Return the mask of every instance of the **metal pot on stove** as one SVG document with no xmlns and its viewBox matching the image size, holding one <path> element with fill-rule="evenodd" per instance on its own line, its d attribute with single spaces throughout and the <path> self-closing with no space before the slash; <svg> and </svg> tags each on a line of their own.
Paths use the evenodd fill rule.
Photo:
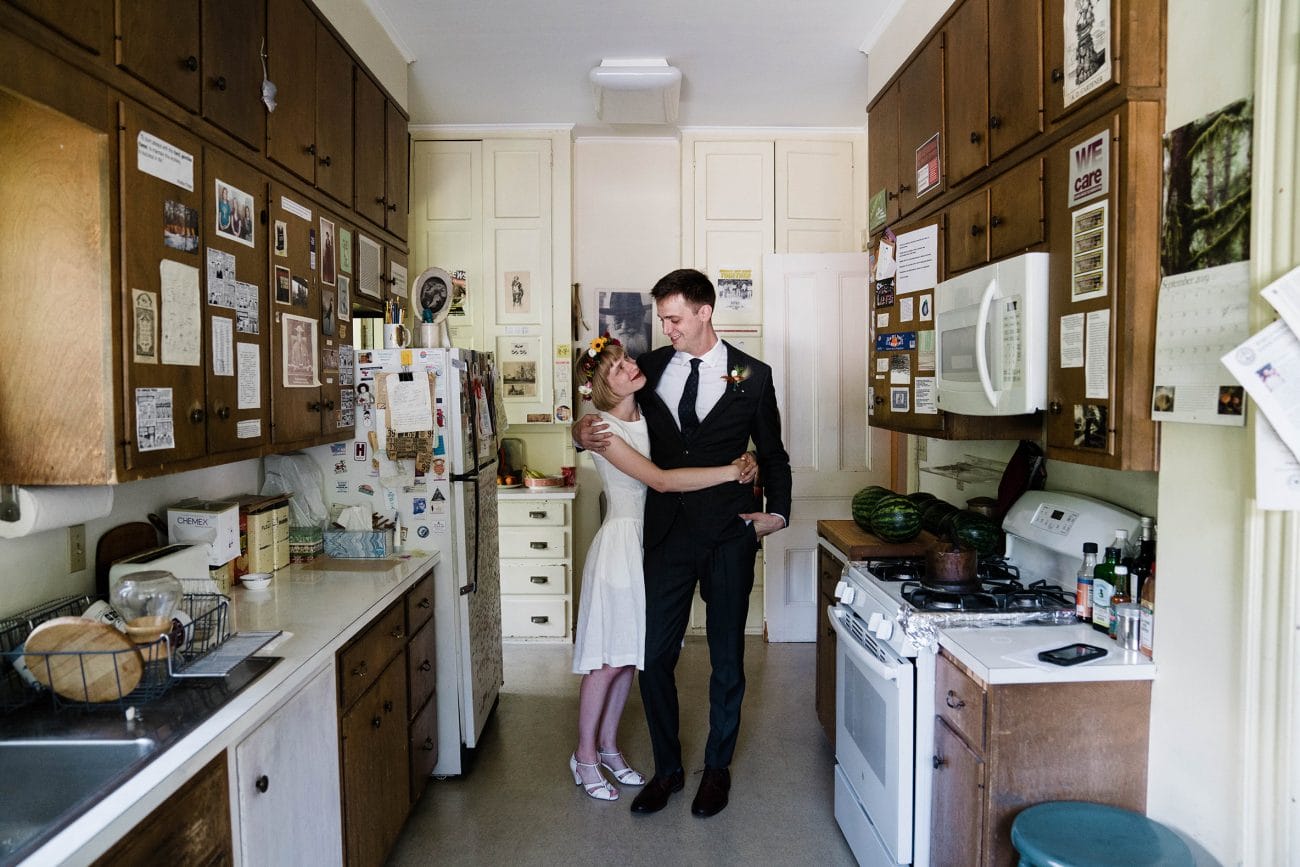
<svg viewBox="0 0 1300 867">
<path fill-rule="evenodd" d="M 967 548 L 947 540 L 940 539 L 926 551 L 926 583 L 932 585 L 976 585 L 978 552 L 972 548 Z"/>
</svg>

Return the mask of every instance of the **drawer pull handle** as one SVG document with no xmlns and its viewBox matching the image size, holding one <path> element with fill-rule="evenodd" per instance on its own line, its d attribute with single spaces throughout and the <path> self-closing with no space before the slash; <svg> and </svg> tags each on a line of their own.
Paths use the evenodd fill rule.
<svg viewBox="0 0 1300 867">
<path fill-rule="evenodd" d="M 382 718 L 377 715 L 372 719 L 372 728 L 377 730 L 381 728 L 382 724 Z"/>
<path fill-rule="evenodd" d="M 391 713 L 393 709 L 393 704 L 392 700 L 385 700 L 383 703 L 383 710 L 387 713 Z"/>
<path fill-rule="evenodd" d="M 995 228 L 1000 227 L 1003 223 L 1003 219 L 999 216 L 993 215 L 990 220 L 990 225 Z"/>
<path fill-rule="evenodd" d="M 528 516 L 532 519 L 543 520 L 547 518 L 548 514 L 546 511 L 531 511 Z"/>
<path fill-rule="evenodd" d="M 181 62 L 184 68 L 192 72 L 197 71 L 199 67 L 198 57 L 190 55 Z"/>
<path fill-rule="evenodd" d="M 548 583 L 549 580 L 547 576 L 535 575 L 530 577 L 530 582 L 534 584 L 540 585 Z"/>
<path fill-rule="evenodd" d="M 544 550 L 548 548 L 549 544 L 543 541 L 534 541 L 530 543 L 530 548 L 537 550 Z"/>
<path fill-rule="evenodd" d="M 435 747 L 432 737 L 427 737 L 421 747 L 425 751 L 432 751 Z"/>
<path fill-rule="evenodd" d="M 399 626 L 393 630 L 390 634 L 391 637 L 395 639 L 402 639 L 405 635 L 404 628 Z"/>
<path fill-rule="evenodd" d="M 959 709 L 964 708 L 965 704 L 964 700 L 958 698 L 956 693 L 952 690 L 948 690 L 945 702 L 948 707 L 954 709 Z"/>
<path fill-rule="evenodd" d="M 269 777 L 266 775 L 260 775 L 255 782 L 255 787 L 258 792 L 263 793 L 267 792 L 269 788 Z"/>
<path fill-rule="evenodd" d="M 540 616 L 532 616 L 530 619 L 532 623 L 537 624 L 545 624 L 549 622 L 549 616 L 542 615 Z"/>
<path fill-rule="evenodd" d="M 430 599 L 428 597 L 424 597 L 417 603 L 417 607 L 422 609 L 426 609 L 430 608 L 432 604 Z"/>
<path fill-rule="evenodd" d="M 227 88 L 227 79 L 223 76 L 218 76 L 213 83 L 216 89 L 224 92 Z"/>
<path fill-rule="evenodd" d="M 948 764 L 947 760 L 935 754 L 932 758 L 932 764 L 934 769 L 937 770 Z"/>
<path fill-rule="evenodd" d="M 427 672 L 432 669 L 432 665 L 430 661 L 426 659 L 420 664 L 419 669 L 420 671 Z"/>
<path fill-rule="evenodd" d="M 352 670 L 352 675 L 355 676 L 364 678 L 368 676 L 368 669 L 367 665 L 364 661 Z"/>
<path fill-rule="evenodd" d="M 992 115 L 989 119 L 989 126 L 993 129 L 1000 129 L 1002 125 L 1002 118 L 998 115 Z"/>
<path fill-rule="evenodd" d="M 973 237 L 978 237 L 983 233 L 984 229 L 977 224 L 972 224 L 970 227 L 970 235 Z"/>
<path fill-rule="evenodd" d="M 971 131 L 969 139 L 971 144 L 979 144 L 982 139 L 981 134 L 977 131 Z"/>
</svg>

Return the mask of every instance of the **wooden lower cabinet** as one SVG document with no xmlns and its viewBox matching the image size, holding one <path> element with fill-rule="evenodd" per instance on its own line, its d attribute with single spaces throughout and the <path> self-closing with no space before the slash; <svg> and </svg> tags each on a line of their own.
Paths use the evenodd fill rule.
<svg viewBox="0 0 1300 867">
<path fill-rule="evenodd" d="M 937 865 L 1008 865 L 1018 861 L 1009 835 L 1016 814 L 1034 804 L 1057 800 L 1084 800 L 1145 812 L 1150 681 L 986 685 L 969 675 L 958 663 L 942 652 L 936 669 L 936 719 L 932 761 L 934 769 L 931 828 L 931 863 Z"/>
<path fill-rule="evenodd" d="M 172 864 L 177 865 L 230 865 L 234 863 L 226 753 L 222 752 L 197 773 L 177 792 L 128 833 L 111 849 L 96 861 L 96 865 Z"/>
<path fill-rule="evenodd" d="M 833 748 L 836 740 L 835 702 L 836 698 L 836 660 L 837 640 L 835 632 L 826 616 L 825 608 L 836 603 L 834 592 L 842 573 L 842 565 L 838 559 L 819 545 L 818 550 L 818 573 L 815 696 L 815 706 L 818 719 Z"/>
</svg>

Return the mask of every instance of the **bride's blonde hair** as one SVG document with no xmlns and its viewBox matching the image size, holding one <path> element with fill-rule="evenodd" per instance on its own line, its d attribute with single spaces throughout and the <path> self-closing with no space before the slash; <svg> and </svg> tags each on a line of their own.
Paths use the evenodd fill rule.
<svg viewBox="0 0 1300 867">
<path fill-rule="evenodd" d="M 625 356 L 624 348 L 616 343 L 611 343 L 603 347 L 591 376 L 591 391 L 590 400 L 598 410 L 608 411 L 614 408 L 622 398 L 615 394 L 608 383 L 608 375 L 611 368 Z"/>
</svg>

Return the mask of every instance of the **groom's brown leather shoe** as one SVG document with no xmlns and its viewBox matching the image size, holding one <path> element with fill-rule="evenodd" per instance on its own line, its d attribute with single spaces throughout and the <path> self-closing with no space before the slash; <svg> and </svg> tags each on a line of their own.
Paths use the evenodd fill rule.
<svg viewBox="0 0 1300 867">
<path fill-rule="evenodd" d="M 682 790 L 684 786 L 684 771 L 680 769 L 666 776 L 654 776 L 634 799 L 631 805 L 631 812 L 645 814 L 657 812 L 664 808 L 672 794 Z"/>
<path fill-rule="evenodd" d="M 720 812 L 727 806 L 731 781 L 728 769 L 706 768 L 703 772 L 700 784 L 691 809 L 693 814 L 700 817 L 710 817 Z"/>
</svg>

